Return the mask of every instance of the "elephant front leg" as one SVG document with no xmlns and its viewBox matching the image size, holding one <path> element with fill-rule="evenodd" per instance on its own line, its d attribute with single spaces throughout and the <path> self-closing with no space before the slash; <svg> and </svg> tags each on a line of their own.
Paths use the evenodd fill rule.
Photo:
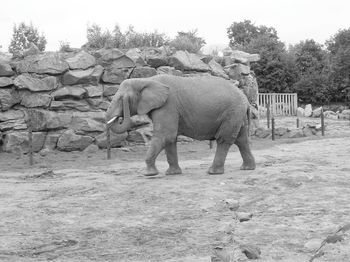
<svg viewBox="0 0 350 262">
<path fill-rule="evenodd" d="M 212 166 L 209 168 L 208 173 L 211 174 L 223 174 L 224 172 L 224 166 L 227 155 L 228 152 L 231 145 L 232 144 L 224 143 L 217 143 L 216 153 L 215 156 Z"/>
<path fill-rule="evenodd" d="M 179 166 L 178 161 L 177 148 L 177 144 L 175 140 L 174 142 L 168 143 L 165 146 L 166 155 L 169 166 L 168 170 L 166 171 L 166 175 L 171 175 L 182 174 L 182 171 L 180 167 Z"/>
<path fill-rule="evenodd" d="M 146 160 L 147 170 L 145 174 L 143 175 L 148 176 L 154 176 L 159 174 L 159 173 L 155 165 L 156 158 L 164 147 L 164 140 L 160 138 L 154 137 L 153 137 L 151 141 L 151 143 L 146 155 Z"/>
</svg>

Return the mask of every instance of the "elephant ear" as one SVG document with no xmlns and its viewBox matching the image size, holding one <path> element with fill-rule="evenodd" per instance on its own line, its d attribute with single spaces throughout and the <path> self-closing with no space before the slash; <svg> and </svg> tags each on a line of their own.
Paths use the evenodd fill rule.
<svg viewBox="0 0 350 262">
<path fill-rule="evenodd" d="M 163 84 L 156 81 L 150 80 L 148 80 L 144 88 L 142 89 L 140 98 L 137 109 L 137 114 L 142 115 L 146 114 L 152 110 L 161 107 L 167 100 L 169 93 L 169 87 Z"/>
</svg>

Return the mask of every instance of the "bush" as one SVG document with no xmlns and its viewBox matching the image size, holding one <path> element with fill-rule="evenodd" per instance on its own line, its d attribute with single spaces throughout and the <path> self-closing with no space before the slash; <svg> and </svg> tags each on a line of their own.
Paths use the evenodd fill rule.
<svg viewBox="0 0 350 262">
<path fill-rule="evenodd" d="M 27 25 L 23 22 L 21 22 L 18 26 L 14 25 L 12 39 L 9 48 L 9 52 L 13 54 L 15 56 L 19 56 L 24 50 L 29 48 L 31 43 L 35 44 L 38 48 L 40 51 L 44 51 L 46 46 L 47 42 L 43 34 L 39 36 L 38 29 L 33 26 L 32 24 L 28 25 Z"/>
<path fill-rule="evenodd" d="M 178 34 L 175 39 L 170 42 L 170 46 L 175 48 L 177 50 L 185 50 L 192 53 L 198 53 L 202 47 L 206 44 L 205 40 L 202 38 L 197 36 L 197 30 L 191 30 L 193 31 L 185 32 L 178 32 Z"/>
</svg>

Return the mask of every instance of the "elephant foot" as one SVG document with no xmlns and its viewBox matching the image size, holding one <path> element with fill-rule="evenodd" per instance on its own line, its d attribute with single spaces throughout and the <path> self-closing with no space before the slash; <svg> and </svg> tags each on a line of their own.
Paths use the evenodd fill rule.
<svg viewBox="0 0 350 262">
<path fill-rule="evenodd" d="M 166 175 L 175 175 L 182 174 L 182 171 L 180 167 L 169 167 L 167 171 L 166 170 Z"/>
<path fill-rule="evenodd" d="M 155 176 L 159 174 L 159 173 L 156 167 L 148 167 L 146 173 L 145 172 L 144 176 Z"/>
<path fill-rule="evenodd" d="M 215 167 L 211 166 L 208 171 L 208 174 L 211 175 L 215 175 L 224 174 L 224 167 Z"/>
<path fill-rule="evenodd" d="M 255 170 L 256 167 L 255 164 L 246 164 L 244 162 L 240 168 L 240 170 Z"/>
</svg>

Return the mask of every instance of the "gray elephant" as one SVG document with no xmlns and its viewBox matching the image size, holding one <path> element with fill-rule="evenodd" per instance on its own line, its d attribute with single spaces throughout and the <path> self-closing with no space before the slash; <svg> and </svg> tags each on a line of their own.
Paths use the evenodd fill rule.
<svg viewBox="0 0 350 262">
<path fill-rule="evenodd" d="M 216 140 L 217 146 L 214 160 L 208 171 L 209 174 L 224 174 L 224 165 L 227 154 L 231 145 L 235 143 L 239 148 L 243 161 L 241 169 L 246 170 L 255 169 L 255 161 L 250 149 L 248 139 L 247 114 L 249 110 L 249 103 L 243 92 L 230 82 L 218 77 L 180 77 L 168 75 L 158 75 L 150 78 L 129 79 L 122 82 L 109 107 L 106 114 L 106 120 L 109 124 L 112 131 L 116 133 L 122 133 L 130 129 L 131 123 L 130 116 L 147 114 L 152 119 L 153 125 L 153 136 L 146 157 L 147 170 L 145 175 L 150 176 L 157 175 L 158 171 L 155 165 L 155 161 L 159 153 L 165 148 L 166 155 L 169 167 L 165 174 L 169 175 L 182 173 L 178 163 L 177 148 L 176 141 L 179 134 L 199 140 Z"/>
</svg>

